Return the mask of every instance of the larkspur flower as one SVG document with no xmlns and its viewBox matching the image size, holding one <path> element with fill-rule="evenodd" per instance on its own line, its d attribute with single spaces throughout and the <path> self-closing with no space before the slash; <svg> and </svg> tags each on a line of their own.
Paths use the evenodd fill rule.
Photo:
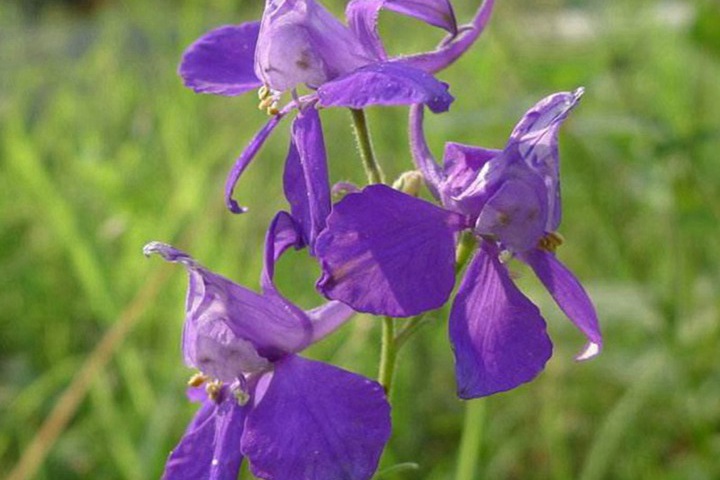
<svg viewBox="0 0 720 480">
<path fill-rule="evenodd" d="M 167 245 L 154 242 L 145 247 L 145 254 L 159 253 L 168 261 L 182 263 L 188 270 L 189 280 L 182 348 L 186 364 L 203 372 L 191 378 L 189 396 L 202 404 L 178 445 L 170 454 L 163 478 L 169 480 L 236 479 L 244 456 L 249 459 L 251 469 L 257 477 L 270 480 L 324 480 L 332 478 L 368 480 L 375 471 L 381 453 L 390 435 L 390 408 L 382 387 L 374 381 L 323 363 L 302 358 L 296 354 L 332 332 L 350 318 L 352 310 L 339 302 L 331 302 L 310 311 L 303 311 L 280 294 L 273 282 L 275 261 L 289 248 L 305 246 L 300 230 L 290 215 L 281 211 L 272 221 L 266 240 L 265 264 L 261 279 L 262 293 L 258 294 L 204 268 L 188 255 Z M 205 382 L 205 391 L 198 388 Z"/>
<path fill-rule="evenodd" d="M 467 50 L 483 31 L 492 10 L 494 0 L 485 0 L 471 23 L 458 28 L 449 0 L 351 0 L 345 10 L 349 25 L 345 26 L 315 0 L 266 0 L 265 10 L 261 21 L 217 28 L 202 36 L 185 51 L 179 72 L 186 85 L 197 92 L 233 96 L 260 88 L 261 108 L 268 110 L 272 117 L 250 142 L 235 162 L 226 182 L 225 195 L 228 208 L 237 214 L 245 210 L 232 198 L 235 185 L 268 137 L 285 115 L 298 108 L 333 107 L 362 108 L 371 105 L 404 105 L 424 103 L 434 112 L 446 111 L 453 99 L 446 86 L 431 75 L 451 64 Z M 403 57 L 388 58 L 377 32 L 378 13 L 383 8 L 416 18 L 448 31 L 449 35 L 435 51 Z M 293 92 L 293 100 L 279 108 L 280 93 L 289 90 Z M 295 89 L 302 84 L 314 91 L 310 94 L 299 98 Z"/>
<path fill-rule="evenodd" d="M 493 150 L 452 143 L 446 145 L 443 169 L 436 164 L 424 140 L 421 105 L 411 109 L 412 152 L 432 194 L 441 201 L 443 208 L 382 185 L 370 186 L 358 193 L 352 193 L 336 204 L 327 220 L 327 228 L 317 239 L 316 251 L 324 271 L 317 288 L 329 298 L 343 301 L 358 311 L 400 317 L 414 315 L 442 306 L 451 294 L 455 280 L 455 242 L 459 231 L 471 230 L 480 244 L 463 278 L 450 313 L 449 331 L 455 354 L 459 397 L 472 398 L 508 390 L 537 376 L 551 355 L 552 346 L 539 310 L 516 287 L 500 257 L 504 251 L 529 264 L 561 308 L 589 340 L 579 359 L 590 358 L 600 351 L 602 340 L 594 307 L 580 283 L 553 253 L 561 238 L 555 233 L 560 222 L 559 161 L 557 139 L 559 127 L 582 95 L 582 89 L 548 96 L 524 114 L 503 150 Z"/>
</svg>

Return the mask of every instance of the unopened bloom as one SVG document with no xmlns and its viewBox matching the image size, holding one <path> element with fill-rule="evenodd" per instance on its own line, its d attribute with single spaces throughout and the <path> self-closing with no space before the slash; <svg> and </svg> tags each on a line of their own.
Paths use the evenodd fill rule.
<svg viewBox="0 0 720 480">
<path fill-rule="evenodd" d="M 472 231 L 480 246 L 466 271 L 450 313 L 450 335 L 455 353 L 459 395 L 466 399 L 508 390 L 537 376 L 551 355 L 552 348 L 541 313 L 515 286 L 499 256 L 504 251 L 530 265 L 561 308 L 589 340 L 579 359 L 589 358 L 599 352 L 602 342 L 594 307 L 578 281 L 553 253 L 561 238 L 555 233 L 560 221 L 559 164 L 557 138 L 559 127 L 581 96 L 582 90 L 551 95 L 532 107 L 515 127 L 503 151 L 448 143 L 442 169 L 433 160 L 422 134 L 422 107 L 412 107 L 411 122 L 413 153 L 432 193 L 442 202 L 443 208 L 380 185 L 367 187 L 362 192 L 348 195 L 335 206 L 327 221 L 328 227 L 317 240 L 316 251 L 324 270 L 317 287 L 329 298 L 340 300 L 360 311 L 400 317 L 414 315 L 444 305 L 455 283 L 455 241 L 460 230 Z"/>
<path fill-rule="evenodd" d="M 258 294 L 204 268 L 188 255 L 167 245 L 154 242 L 145 247 L 145 254 L 158 253 L 169 261 L 181 263 L 188 269 L 189 280 L 182 348 L 186 364 L 203 372 L 191 380 L 191 397 L 203 403 L 177 447 L 170 455 L 163 478 L 170 480 L 189 479 L 236 479 L 243 457 L 248 458 L 252 472 L 261 479 L 276 480 L 347 478 L 353 480 L 368 480 L 374 473 L 381 453 L 390 435 L 389 405 L 382 387 L 374 381 L 323 363 L 302 358 L 296 354 L 336 329 L 350 318 L 353 310 L 337 301 L 309 311 L 304 311 L 282 296 L 273 283 L 274 263 L 286 249 L 305 245 L 293 218 L 281 211 L 271 223 L 266 241 L 265 264 L 261 279 L 262 293 Z M 206 382 L 205 393 L 198 387 Z"/>
<path fill-rule="evenodd" d="M 485 0 L 472 23 L 458 28 L 449 0 L 353 0 L 348 3 L 346 14 L 349 25 L 345 26 L 315 0 L 266 0 L 265 10 L 261 21 L 221 27 L 207 33 L 190 46 L 183 56 L 179 71 L 186 85 L 197 92 L 234 96 L 260 88 L 260 106 L 273 115 L 238 158 L 226 182 L 226 203 L 231 211 L 238 213 L 244 211 L 232 197 L 235 184 L 270 134 L 285 115 L 298 108 L 335 107 L 361 108 L 371 105 L 404 105 L 424 103 L 434 112 L 446 111 L 453 99 L 445 85 L 431 75 L 452 63 L 469 48 L 483 30 L 489 18 L 495 0 Z M 377 31 L 378 13 L 383 8 L 411 16 L 448 31 L 449 35 L 434 52 L 395 58 L 388 58 Z M 293 100 L 282 108 L 279 104 L 281 92 L 293 91 Z M 298 98 L 295 88 L 303 84 L 314 91 L 310 94 Z"/>
</svg>

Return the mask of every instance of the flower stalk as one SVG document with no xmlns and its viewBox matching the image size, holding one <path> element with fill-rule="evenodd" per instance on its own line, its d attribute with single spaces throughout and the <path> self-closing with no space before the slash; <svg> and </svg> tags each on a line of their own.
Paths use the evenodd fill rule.
<svg viewBox="0 0 720 480">
<path fill-rule="evenodd" d="M 383 317 L 382 324 L 382 335 L 381 354 L 378 378 L 378 382 L 382 385 L 388 395 L 390 394 L 398 350 L 398 345 L 395 336 L 395 320 L 391 317 Z"/>
<path fill-rule="evenodd" d="M 370 184 L 381 184 L 385 182 L 384 175 L 381 168 L 376 159 L 374 152 L 367 122 L 364 110 L 360 109 L 350 109 L 353 121 L 354 131 L 360 155 L 362 160 L 366 175 Z"/>
</svg>

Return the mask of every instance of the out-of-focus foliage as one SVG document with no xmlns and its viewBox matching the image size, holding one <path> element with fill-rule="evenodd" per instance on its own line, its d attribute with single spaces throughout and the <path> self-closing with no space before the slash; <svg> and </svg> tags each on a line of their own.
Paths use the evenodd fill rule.
<svg viewBox="0 0 720 480">
<path fill-rule="evenodd" d="M 251 212 L 233 217 L 222 206 L 222 182 L 233 159 L 265 119 L 252 95 L 235 99 L 197 96 L 182 88 L 174 72 L 182 49 L 209 27 L 259 17 L 261 1 L 212 0 L 154 1 L 109 1 L 81 17 L 56 1 L 28 10 L 13 2 L 0 2 L 0 433 L 0 478 L 9 473 L 66 387 L 108 328 L 131 310 L 140 318 L 42 464 L 37 478 L 155 478 L 195 408 L 184 400 L 184 380 L 191 374 L 182 365 L 179 349 L 185 276 L 181 269 L 141 257 L 141 245 L 153 239 L 174 243 L 230 278 L 256 287 L 264 229 L 276 209 L 284 208 L 279 177 L 289 138 L 279 127 L 236 191 Z M 457 99 L 449 113 L 429 118 L 426 129 L 436 153 L 446 139 L 500 148 L 519 115 L 543 95 L 584 85 L 587 93 L 561 134 L 565 243 L 558 255 L 579 274 L 597 303 L 606 336 L 607 351 L 588 364 L 571 361 L 583 341 L 527 271 L 517 267 L 522 284 L 543 307 L 557 351 L 546 370 L 533 384 L 487 399 L 476 479 L 712 479 L 720 477 L 720 296 L 720 167 L 720 68 L 717 3 L 705 2 L 509 0 L 499 2 L 487 34 L 461 62 L 441 75 Z M 395 432 L 382 463 L 419 462 L 420 471 L 384 475 L 390 479 L 454 479 L 465 406 L 455 398 L 451 355 L 442 311 L 411 341 L 401 355 L 393 401 Z M 314 349 L 309 354 L 370 376 L 375 374 L 380 325 L 363 316 Z M 404 108 L 370 110 L 375 145 L 388 173 L 394 176 L 409 168 Z M 323 111 L 333 180 L 363 181 L 345 111 Z M 433 45 L 441 34 L 411 21 L 383 13 L 381 28 L 392 52 L 410 52 Z M 307 306 L 319 301 L 311 289 L 318 270 L 302 252 L 280 262 L 280 282 L 288 296 Z M 455 0 L 459 18 L 468 18 L 477 2 Z M 153 287 L 158 292 L 138 302 L 136 295 Z M 344 2 L 326 2 L 339 14 Z"/>
</svg>

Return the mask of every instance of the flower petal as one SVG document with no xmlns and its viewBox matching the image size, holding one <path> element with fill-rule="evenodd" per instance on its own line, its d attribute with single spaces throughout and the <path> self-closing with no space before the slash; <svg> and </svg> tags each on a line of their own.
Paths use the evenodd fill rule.
<svg viewBox="0 0 720 480">
<path fill-rule="evenodd" d="M 413 315 L 439 307 L 446 301 L 454 285 L 454 234 L 465 227 L 463 217 L 382 185 L 373 185 L 358 193 L 348 195 L 336 205 L 328 219 L 328 227 L 318 238 L 316 252 L 323 268 L 323 275 L 318 282 L 318 288 L 326 297 L 342 301 L 359 311 L 400 317 Z"/>
<path fill-rule="evenodd" d="M 331 334 L 350 319 L 356 313 L 353 309 L 341 302 L 337 301 L 331 301 L 306 312 L 312 323 L 313 327 L 313 335 L 312 342 L 314 343 Z"/>
<path fill-rule="evenodd" d="M 284 177 L 284 189 L 286 197 L 291 206 L 292 215 L 301 226 L 305 243 L 309 246 L 312 255 L 316 237 L 325 227 L 326 219 L 330 212 L 331 206 L 329 181 L 325 147 L 319 114 L 315 108 L 310 107 L 301 112 L 293 122 L 291 143 L 285 166 Z"/>
<path fill-rule="evenodd" d="M 274 284 L 274 270 L 275 264 L 280 257 L 288 248 L 293 247 L 299 249 L 305 246 L 300 229 L 293 217 L 286 212 L 281 211 L 277 213 L 271 222 L 268 228 L 265 239 L 265 252 L 263 270 L 261 276 L 261 286 L 264 293 L 275 295 L 279 295 Z"/>
<path fill-rule="evenodd" d="M 418 103 L 424 103 L 435 113 L 447 111 L 454 98 L 449 94 L 447 84 L 443 83 L 424 71 L 395 62 L 386 62 L 368 65 L 330 82 L 324 84 L 317 90 L 321 105 L 326 107 L 333 106 L 349 107 L 358 109 L 373 105 L 406 105 Z"/>
<path fill-rule="evenodd" d="M 484 165 L 492 159 L 500 154 L 501 150 L 490 149 L 451 142 L 446 142 L 443 155 L 443 168 L 446 181 L 442 187 L 447 198 L 457 195 L 467 188 L 477 176 Z"/>
<path fill-rule="evenodd" d="M 378 32 L 378 26 L 379 12 L 383 7 L 387 0 L 350 0 L 346 7 L 345 14 L 349 26 L 361 43 L 374 52 L 379 59 L 386 60 L 387 56 Z"/>
<path fill-rule="evenodd" d="M 288 356 L 278 362 L 267 390 L 248 416 L 242 441 L 242 452 L 248 457 L 253 474 L 261 478 L 277 480 L 324 479 L 369 480 L 376 470 L 379 458 L 391 432 L 390 421 L 390 408 L 382 388 L 378 383 L 332 366 L 294 356 Z"/>
<path fill-rule="evenodd" d="M 261 284 L 265 295 L 273 296 L 286 303 L 290 310 L 297 310 L 296 306 L 291 303 L 277 291 L 273 281 L 275 263 L 282 254 L 290 247 L 301 248 L 305 245 L 300 231 L 294 219 L 285 212 L 279 212 L 272 221 L 268 229 L 266 238 L 264 266 L 261 278 Z M 337 301 L 331 301 L 304 313 L 308 320 L 312 325 L 312 336 L 311 343 L 318 341 L 331 333 L 348 321 L 355 312 L 349 307 Z"/>
<path fill-rule="evenodd" d="M 387 9 L 405 15 L 416 18 L 424 22 L 445 30 L 454 35 L 457 33 L 457 24 L 454 12 L 451 4 L 449 0 L 386 0 L 384 6 Z"/>
<path fill-rule="evenodd" d="M 386 55 L 379 36 L 377 27 L 380 10 L 384 8 L 402 14 L 416 18 L 429 24 L 446 30 L 453 35 L 457 33 L 457 25 L 452 7 L 449 0 L 351 0 L 346 7 L 346 15 L 349 25 L 361 42 L 373 50 L 379 58 L 385 59 Z"/>
<path fill-rule="evenodd" d="M 313 331 L 308 317 L 298 308 L 279 296 L 260 295 L 204 268 L 186 254 L 178 255 L 176 249 L 164 244 L 153 242 L 145 247 L 146 254 L 157 253 L 169 261 L 179 261 L 185 265 L 190 276 L 183 347 L 186 362 L 190 366 L 207 368 L 210 362 L 217 361 L 215 368 L 219 371 L 226 371 L 224 361 L 241 362 L 245 359 L 253 359 L 252 353 L 256 351 L 262 358 L 272 361 L 285 354 L 300 351 L 310 343 Z M 223 359 L 207 353 L 212 344 L 205 341 L 216 342 L 238 352 L 230 359 Z M 242 372 L 247 373 L 257 371 L 257 365 L 254 361 L 243 366 Z"/>
<path fill-rule="evenodd" d="M 498 261 L 496 253 L 483 244 L 466 272 L 453 304 L 450 315 L 449 332 L 455 355 L 458 396 L 464 399 L 477 398 L 512 389 L 535 378 L 542 370 L 552 353 L 552 345 L 546 333 L 546 325 L 536 306 L 519 291 L 510 278 L 505 267 Z"/>
<path fill-rule="evenodd" d="M 255 72 L 270 88 L 280 91 L 290 90 L 300 84 L 306 84 L 312 88 L 378 59 L 360 42 L 349 28 L 344 25 L 315 0 L 301 0 L 285 1 L 271 0 L 266 3 L 255 56 L 256 63 Z"/>
<path fill-rule="evenodd" d="M 255 50 L 260 26 L 260 22 L 250 22 L 239 25 L 219 27 L 205 34 L 188 48 L 183 55 L 179 69 L 179 73 L 186 86 L 199 93 L 208 93 L 229 96 L 239 95 L 262 86 L 261 82 L 254 73 L 254 62 Z"/>
<path fill-rule="evenodd" d="M 422 173 L 427 186 L 431 193 L 436 199 L 440 199 L 440 185 L 444 182 L 445 177 L 428 146 L 425 136 L 423 126 L 424 112 L 424 108 L 422 104 L 416 104 L 411 106 L 409 116 L 409 127 L 410 145 L 411 151 L 415 165 Z"/>
<path fill-rule="evenodd" d="M 188 427 L 182 439 L 169 456 L 163 475 L 163 480 L 195 480 L 199 479 L 218 480 L 233 480 L 237 478 L 243 457 L 241 453 L 240 446 L 245 419 L 249 408 L 240 406 L 230 394 L 220 405 L 208 400 L 204 403 Z"/>
<path fill-rule="evenodd" d="M 535 174 L 529 174 L 526 179 L 510 178 L 502 183 L 498 189 L 483 206 L 474 228 L 475 232 L 482 235 L 491 235 L 495 237 L 507 248 L 514 252 L 521 252 L 535 247 L 541 239 L 545 232 L 544 228 L 547 221 L 546 191 L 540 179 Z"/>
<path fill-rule="evenodd" d="M 582 87 L 573 92 L 563 92 L 554 94 L 545 98 L 528 110 L 512 132 L 506 149 L 516 150 L 525 163 L 543 179 L 547 189 L 549 213 L 548 222 L 545 228 L 549 232 L 557 230 L 561 219 L 561 203 L 560 196 L 558 134 L 559 129 L 569 113 L 577 104 L 583 93 Z"/>
<path fill-rule="evenodd" d="M 600 353 L 603 341 L 596 312 L 591 300 L 577 278 L 552 253 L 537 249 L 520 254 L 520 259 L 532 267 L 535 273 L 548 290 L 562 310 L 568 317 L 587 338 L 588 342 L 584 349 L 575 359 L 580 360 L 586 360 Z"/>
<path fill-rule="evenodd" d="M 473 20 L 469 24 L 460 26 L 458 30 L 459 34 L 449 36 L 441 42 L 437 49 L 431 52 L 408 56 L 398 59 L 409 66 L 423 70 L 430 73 L 435 73 L 448 67 L 464 54 L 474 43 L 484 30 L 489 20 L 494 6 L 495 0 L 484 0 L 477 12 Z"/>
<path fill-rule="evenodd" d="M 241 206 L 232 198 L 235 187 L 240 177 L 244 171 L 249 165 L 264 143 L 283 117 L 296 106 L 293 102 L 285 107 L 277 114 L 272 117 L 254 137 L 236 160 L 226 180 L 225 187 L 225 198 L 226 204 L 229 210 L 234 213 L 244 213 L 247 209 Z"/>
</svg>

